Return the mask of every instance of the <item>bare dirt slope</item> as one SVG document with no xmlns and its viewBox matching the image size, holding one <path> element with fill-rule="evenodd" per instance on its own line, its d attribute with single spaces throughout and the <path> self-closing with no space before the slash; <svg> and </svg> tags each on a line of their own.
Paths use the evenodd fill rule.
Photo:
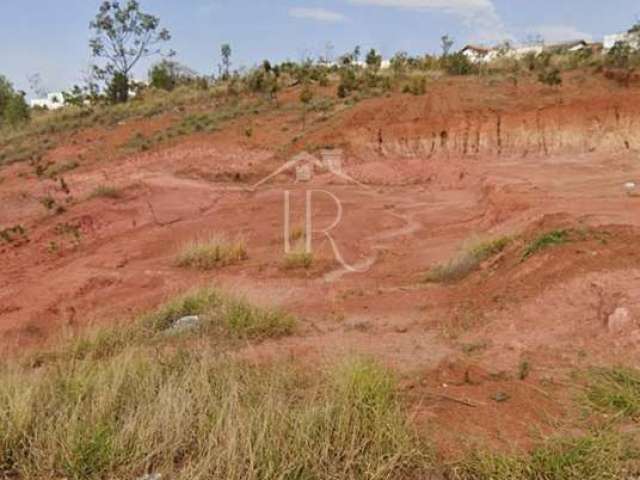
<svg viewBox="0 0 640 480">
<path fill-rule="evenodd" d="M 194 135 L 142 153 L 123 154 L 119 147 L 133 131 L 162 128 L 163 120 L 136 121 L 108 131 L 84 130 L 48 155 L 55 161 L 83 154 L 82 165 L 64 176 L 74 199 L 60 216 L 46 212 L 38 200 L 44 195 L 63 196 L 56 181 L 38 179 L 26 163 L 2 168 L 0 226 L 24 225 L 26 235 L 0 245 L 0 336 L 7 349 L 41 344 L 66 329 L 130 318 L 180 291 L 209 282 L 259 303 L 282 306 L 303 319 L 296 335 L 248 347 L 245 354 L 264 361 L 284 354 L 315 363 L 345 353 L 371 354 L 399 372 L 417 420 L 438 432 L 437 439 L 445 447 L 488 440 L 499 446 L 526 446 L 568 410 L 570 391 L 564 387 L 571 370 L 587 365 L 637 361 L 640 336 L 640 216 L 640 199 L 625 194 L 624 182 L 640 179 L 640 88 L 619 88 L 599 78 L 577 77 L 557 91 L 540 86 L 467 79 L 438 83 L 423 97 L 397 94 L 366 100 L 322 118 L 317 114 L 302 132 L 299 111 L 287 107 L 296 94 L 285 94 L 282 108 L 252 118 L 234 121 L 221 131 Z M 314 237 L 314 265 L 308 270 L 287 270 L 282 267 L 283 190 L 292 191 L 293 225 L 302 225 L 305 189 L 328 190 L 341 200 L 345 216 L 332 233 L 343 258 L 363 272 L 345 272 L 336 261 L 328 240 L 320 234 Z M 249 259 L 241 264 L 207 273 L 188 271 L 174 266 L 180 244 L 209 231 L 247 239 Z M 504 235 L 517 236 L 506 250 L 457 283 L 424 284 L 425 271 L 455 255 L 461 245 L 475 237 L 489 238 Z M 336 146 L 344 151 L 345 172 L 362 184 L 353 184 L 322 171 L 308 184 L 295 184 L 290 171 L 254 190 L 248 187 L 298 152 Z M 540 234 L 555 229 L 571 230 L 571 241 L 523 259 L 525 246 Z M 336 216 L 335 203 L 319 192 L 314 197 L 314 225 L 327 227 Z M 122 194 L 120 198 L 88 198 L 98 185 L 114 185 Z M 627 308 L 632 320 L 616 330 L 607 321 L 617 308 Z M 530 366 L 530 374 L 521 380 L 522 362 Z M 495 402 L 496 394 L 505 394 L 510 401 Z"/>
</svg>

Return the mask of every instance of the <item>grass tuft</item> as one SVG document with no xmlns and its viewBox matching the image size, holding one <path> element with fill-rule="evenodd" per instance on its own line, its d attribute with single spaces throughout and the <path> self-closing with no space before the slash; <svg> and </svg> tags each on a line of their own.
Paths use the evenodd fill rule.
<svg viewBox="0 0 640 480">
<path fill-rule="evenodd" d="M 476 480 L 480 479 L 495 480 L 593 480 L 635 478 L 625 474 L 630 474 L 632 462 L 638 459 L 638 451 L 632 447 L 634 439 L 610 433 L 605 432 L 577 438 L 553 439 L 537 449 L 529 456 L 516 456 L 485 453 L 477 453 L 461 465 L 454 468 L 450 477 L 454 480 Z"/>
<path fill-rule="evenodd" d="M 531 256 L 545 249 L 555 245 L 560 245 L 568 242 L 570 231 L 567 229 L 562 229 L 558 230 L 554 230 L 543 234 L 534 239 L 531 243 L 527 245 L 523 253 L 522 259 L 525 260 Z"/>
<path fill-rule="evenodd" d="M 586 396 L 589 404 L 599 410 L 612 413 L 619 416 L 634 418 L 640 417 L 640 370 L 620 367 L 618 368 L 600 368 L 591 370 L 588 375 L 589 385 Z"/>
<path fill-rule="evenodd" d="M 209 270 L 238 263 L 248 258 L 246 244 L 242 239 L 229 240 L 223 237 L 213 237 L 203 240 L 197 240 L 190 242 L 183 246 L 177 258 L 177 265 L 181 267 L 198 269 L 199 270 Z"/>
<path fill-rule="evenodd" d="M 446 263 L 433 267 L 425 276 L 424 281 L 430 283 L 442 283 L 458 281 L 466 277 L 484 261 L 502 252 L 512 241 L 511 237 L 505 236 L 490 240 L 481 242 L 474 244 Z"/>
<path fill-rule="evenodd" d="M 89 198 L 101 198 L 118 199 L 122 198 L 122 193 L 117 187 L 108 185 L 99 185 L 90 194 Z"/>
<path fill-rule="evenodd" d="M 313 254 L 302 251 L 296 251 L 285 254 L 284 261 L 284 268 L 288 270 L 301 269 L 308 269 L 312 267 L 313 261 Z"/>
<path fill-rule="evenodd" d="M 256 340 L 268 338 L 276 338 L 292 334 L 296 322 L 293 316 L 277 309 L 262 308 L 251 304 L 246 300 L 224 295 L 214 289 L 203 288 L 180 296 L 159 307 L 156 311 L 144 317 L 143 322 L 144 326 L 154 332 L 164 331 L 172 326 L 174 322 L 182 317 L 196 315 L 200 317 L 204 329 L 218 337 L 222 334 L 234 338 L 251 339 Z"/>
</svg>

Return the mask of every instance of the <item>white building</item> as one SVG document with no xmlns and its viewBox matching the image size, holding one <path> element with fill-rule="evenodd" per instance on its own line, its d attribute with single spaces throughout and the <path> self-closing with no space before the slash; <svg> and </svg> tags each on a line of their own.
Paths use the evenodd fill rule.
<svg viewBox="0 0 640 480">
<path fill-rule="evenodd" d="M 48 93 L 47 98 L 41 99 L 33 99 L 30 101 L 30 105 L 32 108 L 37 107 L 42 108 L 46 108 L 50 110 L 55 110 L 64 107 L 65 103 L 64 97 L 62 92 L 55 92 L 53 93 Z"/>
<path fill-rule="evenodd" d="M 469 59 L 472 63 L 482 63 L 488 60 L 486 57 L 490 54 L 491 50 L 487 48 L 473 45 L 466 45 L 460 52 Z"/>
<path fill-rule="evenodd" d="M 632 34 L 626 32 L 617 34 L 605 35 L 604 40 L 603 47 L 605 51 L 609 50 L 614 47 L 616 43 L 624 43 L 635 49 L 640 49 L 640 36 Z"/>
</svg>

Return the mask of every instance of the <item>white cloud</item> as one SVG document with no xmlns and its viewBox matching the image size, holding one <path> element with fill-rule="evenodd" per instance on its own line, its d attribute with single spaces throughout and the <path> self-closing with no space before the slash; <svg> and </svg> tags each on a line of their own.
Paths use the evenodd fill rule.
<svg viewBox="0 0 640 480">
<path fill-rule="evenodd" d="M 457 16 L 462 20 L 466 27 L 470 29 L 472 40 L 493 42 L 512 38 L 505 27 L 491 0 L 348 0 L 351 4 L 376 6 L 427 11 L 438 11 Z"/>
<path fill-rule="evenodd" d="M 293 8 L 289 10 L 289 16 L 296 18 L 307 19 L 323 22 L 336 23 L 346 21 L 346 17 L 340 13 L 321 8 L 309 8 L 299 7 L 297 8 Z"/>
<path fill-rule="evenodd" d="M 528 35 L 539 35 L 548 43 L 576 40 L 583 40 L 590 41 L 594 38 L 591 34 L 578 30 L 576 27 L 568 25 L 541 25 L 539 26 L 531 27 L 526 29 L 525 32 Z"/>
</svg>

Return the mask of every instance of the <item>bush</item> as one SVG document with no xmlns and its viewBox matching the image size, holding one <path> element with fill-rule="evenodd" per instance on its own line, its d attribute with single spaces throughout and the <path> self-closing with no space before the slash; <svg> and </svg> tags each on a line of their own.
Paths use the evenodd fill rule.
<svg viewBox="0 0 640 480">
<path fill-rule="evenodd" d="M 424 95 L 426 92 L 426 79 L 423 75 L 419 77 L 412 78 L 410 83 L 406 85 L 403 90 L 403 93 L 409 93 L 416 96 Z"/>
<path fill-rule="evenodd" d="M 4 76 L 0 75 L 0 127 L 6 125 L 14 127 L 26 122 L 30 119 L 30 110 L 24 99 L 24 92 L 15 92 L 12 85 Z"/>
<path fill-rule="evenodd" d="M 209 270 L 234 264 L 247 259 L 247 250 L 244 241 L 237 239 L 232 241 L 228 240 L 223 237 L 212 237 L 204 240 L 199 240 L 191 242 L 184 246 L 178 256 L 177 261 L 178 266 L 192 268 L 202 270 Z"/>
<path fill-rule="evenodd" d="M 16 93 L 9 98 L 4 108 L 3 115 L 4 124 L 12 127 L 16 127 L 29 121 L 30 117 L 30 111 L 22 93 Z"/>
<path fill-rule="evenodd" d="M 562 84 L 562 79 L 559 68 L 554 68 L 552 69 L 546 70 L 542 72 L 538 75 L 538 80 L 542 83 L 549 86 L 557 86 Z"/>
<path fill-rule="evenodd" d="M 444 66 L 447 73 L 451 75 L 469 75 L 477 73 L 477 67 L 471 62 L 467 56 L 460 52 L 450 55 L 443 58 Z"/>
<path fill-rule="evenodd" d="M 150 86 L 167 91 L 172 91 L 176 86 L 176 78 L 171 68 L 166 62 L 162 62 L 153 66 L 149 73 Z"/>
</svg>

